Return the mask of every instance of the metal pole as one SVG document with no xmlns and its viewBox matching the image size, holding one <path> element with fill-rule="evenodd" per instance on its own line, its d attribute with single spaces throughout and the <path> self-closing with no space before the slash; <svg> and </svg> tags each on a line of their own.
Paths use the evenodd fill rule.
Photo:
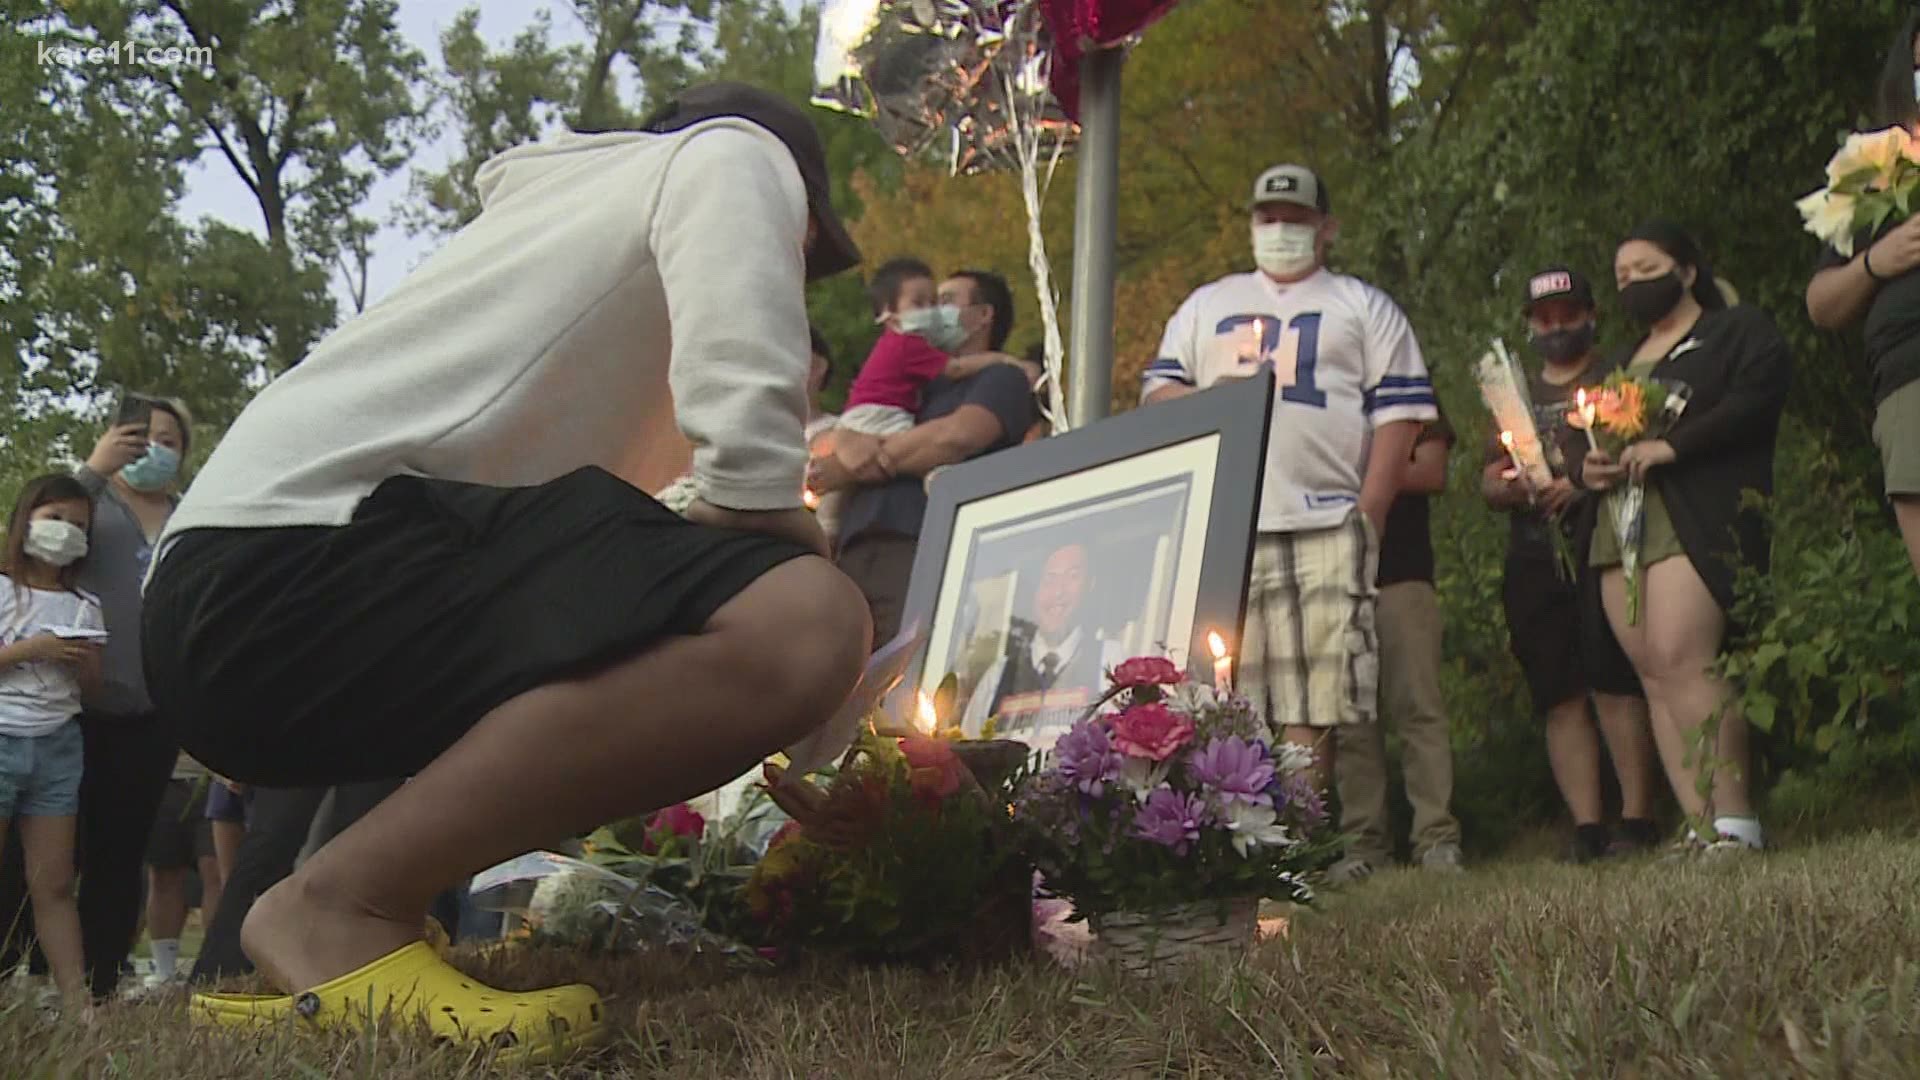
<svg viewBox="0 0 1920 1080">
<path fill-rule="evenodd" d="M 1109 415 L 1113 382 L 1115 258 L 1121 78 L 1125 55 L 1124 49 L 1094 49 L 1081 57 L 1080 124 L 1073 259 L 1071 330 L 1067 361 L 1070 368 L 1072 427 L 1079 428 Z"/>
</svg>

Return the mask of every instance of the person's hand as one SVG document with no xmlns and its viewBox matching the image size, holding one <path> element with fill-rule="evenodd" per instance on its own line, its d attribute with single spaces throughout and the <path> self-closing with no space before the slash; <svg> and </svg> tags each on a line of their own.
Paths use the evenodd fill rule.
<svg viewBox="0 0 1920 1080">
<path fill-rule="evenodd" d="M 1674 462 L 1677 454 L 1667 441 L 1659 439 L 1638 442 L 1630 446 L 1623 452 L 1620 463 L 1634 482 L 1644 483 L 1650 470 Z"/>
<path fill-rule="evenodd" d="M 77 666 L 85 663 L 100 653 L 97 642 L 75 639 L 65 639 L 53 634 L 41 634 L 24 642 L 25 659 Z"/>
<path fill-rule="evenodd" d="M 707 526 L 762 533 L 794 543 L 820 556 L 830 558 L 830 548 L 814 514 L 803 508 L 767 511 L 746 511 L 726 509 L 696 499 L 684 515 L 688 520 Z"/>
<path fill-rule="evenodd" d="M 807 472 L 806 487 L 819 495 L 823 495 L 844 490 L 856 486 L 854 478 L 834 456 L 814 458 L 810 461 Z"/>
<path fill-rule="evenodd" d="M 1550 517 L 1558 518 L 1578 499 L 1581 494 L 1567 478 L 1556 478 L 1538 493 L 1538 502 Z"/>
<path fill-rule="evenodd" d="M 1386 518 L 1391 507 L 1390 503 L 1362 500 L 1359 505 L 1361 512 L 1373 526 L 1376 538 L 1383 538 Z"/>
<path fill-rule="evenodd" d="M 1875 243 L 1869 251 L 1867 261 L 1871 263 L 1873 274 L 1882 278 L 1893 278 L 1920 266 L 1920 214 L 1909 218 Z"/>
<path fill-rule="evenodd" d="M 1030 385 L 1036 385 L 1043 375 L 1045 370 L 1042 365 L 1020 358 L 1004 354 L 1000 359 L 1002 363 L 1018 368 L 1025 374 Z"/>
<path fill-rule="evenodd" d="M 1625 474 L 1625 469 L 1614 461 L 1604 450 L 1595 448 L 1589 450 L 1584 460 L 1583 471 L 1583 483 L 1587 488 L 1597 491 L 1606 491 L 1615 485 Z"/>
<path fill-rule="evenodd" d="M 880 484 L 892 479 L 894 474 L 891 463 L 887 460 L 881 439 L 871 436 L 841 437 L 832 456 L 856 483 L 866 485 Z"/>
<path fill-rule="evenodd" d="M 145 424 L 130 423 L 112 427 L 99 439 L 86 461 L 87 467 L 100 476 L 111 477 L 124 467 L 142 456 L 147 451 L 148 443 Z"/>
</svg>

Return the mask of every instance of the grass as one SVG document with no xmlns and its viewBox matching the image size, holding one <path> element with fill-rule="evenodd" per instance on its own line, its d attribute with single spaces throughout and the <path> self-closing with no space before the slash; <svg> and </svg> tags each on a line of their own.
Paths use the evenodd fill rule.
<svg viewBox="0 0 1920 1080">
<path fill-rule="evenodd" d="M 1568 867 L 1536 862 L 1497 864 L 1457 879 L 1391 872 L 1294 918 L 1289 937 L 1262 943 L 1246 966 L 1199 972 L 1172 984 L 1130 982 L 1101 971 L 1063 972 L 1036 961 L 963 973 L 863 968 L 825 962 L 773 975 L 730 975 L 696 959 L 592 958 L 551 951 L 466 960 L 473 973 L 513 988 L 584 978 L 604 990 L 619 1033 L 610 1048 L 561 1070 L 503 1071 L 508 1075 L 974 1080 L 1299 1077 L 1908 1077 L 1920 1075 L 1920 840 L 1871 832 L 1733 863 Z M 189 1029 L 179 1002 L 112 1008 L 91 1031 L 48 1026 L 21 1004 L 0 1005 L 0 1058 L 9 1077 L 197 1076 L 202 1077 L 406 1076 L 431 1080 L 493 1074 L 483 1061 L 393 1038 L 328 1040 L 281 1031 L 258 1036 L 217 1036 Z"/>
</svg>

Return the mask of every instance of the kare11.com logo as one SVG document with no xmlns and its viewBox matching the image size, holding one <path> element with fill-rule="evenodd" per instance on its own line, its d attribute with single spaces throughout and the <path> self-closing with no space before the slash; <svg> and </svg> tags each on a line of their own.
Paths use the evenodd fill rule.
<svg viewBox="0 0 1920 1080">
<path fill-rule="evenodd" d="M 37 44 L 37 59 L 40 66 L 76 67 L 80 66 L 137 65 L 156 67 L 194 67 L 211 68 L 213 64 L 213 49 L 209 46 L 166 46 L 137 44 L 123 41 L 89 46 L 66 44 L 54 44 L 43 41 Z"/>
</svg>

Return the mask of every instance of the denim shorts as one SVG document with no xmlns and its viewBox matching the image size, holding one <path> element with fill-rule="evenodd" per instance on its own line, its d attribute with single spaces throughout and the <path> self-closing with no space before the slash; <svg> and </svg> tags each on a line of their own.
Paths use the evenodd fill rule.
<svg viewBox="0 0 1920 1080">
<path fill-rule="evenodd" d="M 77 814 L 84 755 L 84 737 L 78 721 L 70 721 L 45 735 L 35 736 L 0 734 L 0 818 L 73 816 Z"/>
</svg>

